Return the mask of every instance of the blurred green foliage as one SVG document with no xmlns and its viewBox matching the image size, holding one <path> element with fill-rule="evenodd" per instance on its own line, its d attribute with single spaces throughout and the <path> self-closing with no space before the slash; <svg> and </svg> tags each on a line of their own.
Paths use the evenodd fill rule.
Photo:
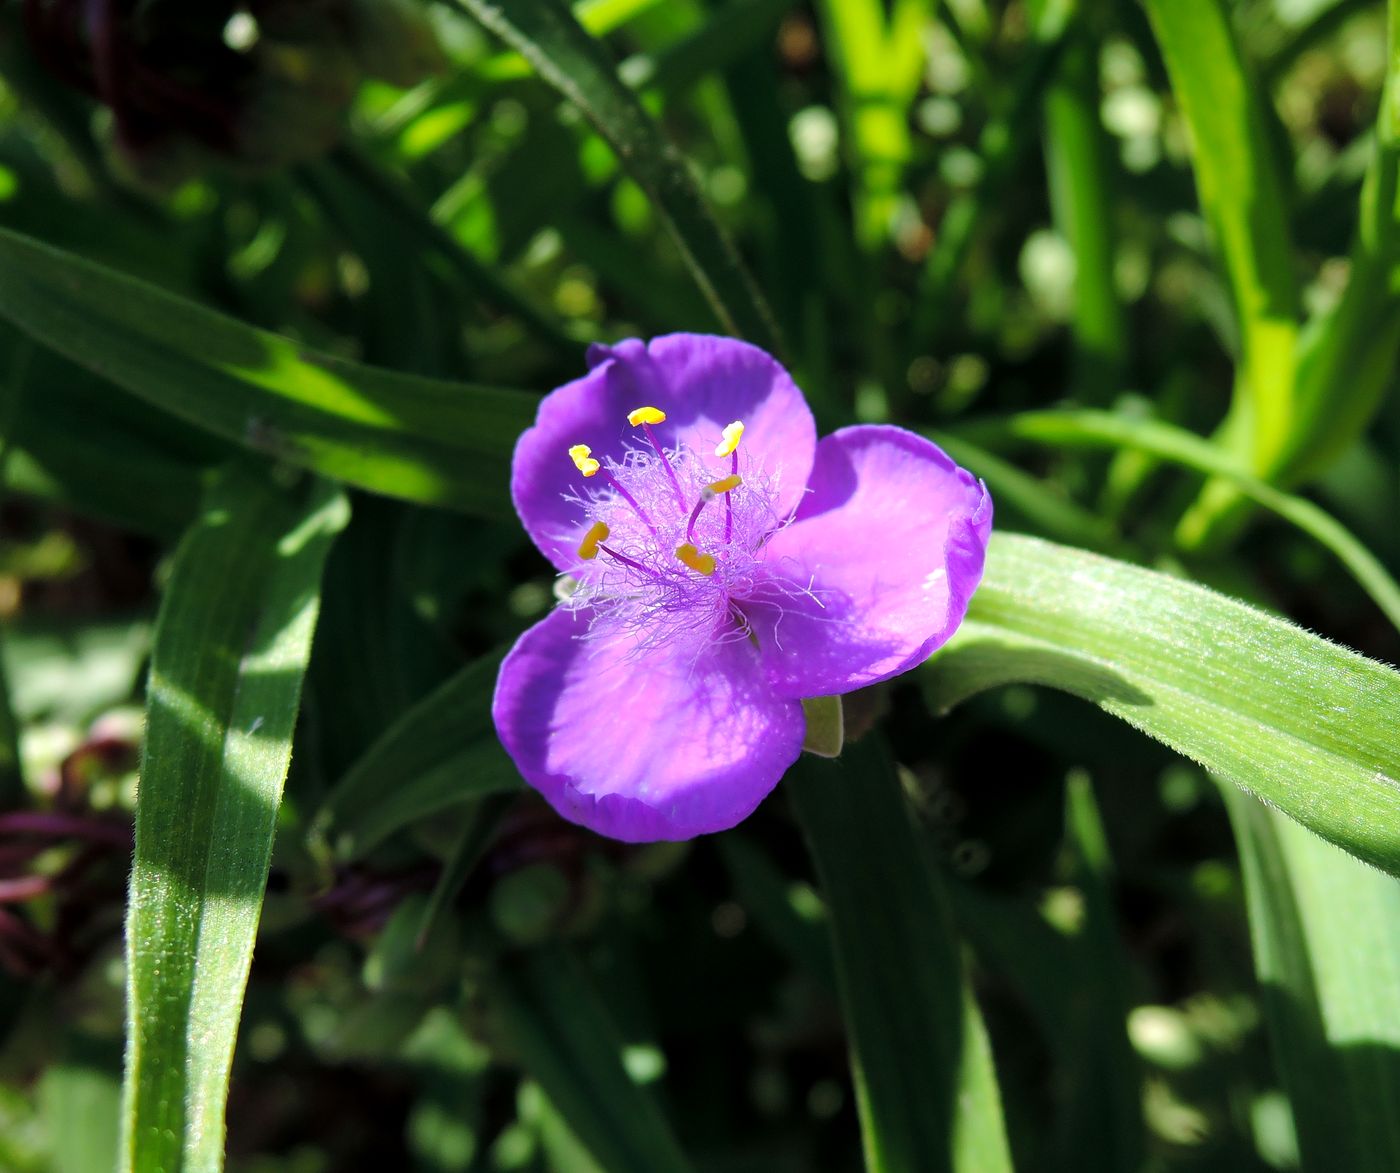
<svg viewBox="0 0 1400 1173">
<path fill-rule="evenodd" d="M 1400 871 L 1400 676 L 1400 550 L 1399 15 L 1393 0 L 584 0 L 0 1 L 0 1170 L 218 1169 L 247 1173 L 580 1171 L 1378 1170 L 1399 1168 L 1396 922 Z M 789 364 L 823 428 L 886 420 L 931 434 L 992 487 L 1001 534 L 969 625 L 930 668 L 845 701 L 848 748 L 834 764 L 806 759 L 743 828 L 693 844 L 621 847 L 564 824 L 524 790 L 492 732 L 487 708 L 501 651 L 553 604 L 551 575 L 510 514 L 508 459 L 539 395 L 580 372 L 587 343 L 680 330 L 738 332 Z"/>
</svg>

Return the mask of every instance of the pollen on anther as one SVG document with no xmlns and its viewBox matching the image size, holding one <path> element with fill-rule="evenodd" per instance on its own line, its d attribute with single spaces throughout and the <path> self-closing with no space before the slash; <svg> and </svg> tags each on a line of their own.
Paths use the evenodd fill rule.
<svg viewBox="0 0 1400 1173">
<path fill-rule="evenodd" d="M 663 424 L 667 418 L 664 412 L 654 406 L 642 406 L 628 413 L 628 422 L 633 426 Z"/>
<path fill-rule="evenodd" d="M 729 492 L 743 483 L 741 475 L 733 474 L 708 484 L 705 488 L 705 492 L 712 495 L 719 495 Z"/>
<path fill-rule="evenodd" d="M 677 547 L 675 553 L 677 558 L 689 568 L 707 577 L 714 574 L 716 567 L 716 561 L 712 554 L 701 553 L 694 544 L 687 542 Z"/>
<path fill-rule="evenodd" d="M 601 465 L 596 459 L 591 458 L 591 448 L 583 443 L 569 447 L 568 453 L 578 470 L 586 477 L 590 477 L 596 474 L 600 469 Z"/>
<path fill-rule="evenodd" d="M 745 426 L 742 421 L 736 420 L 725 426 L 722 432 L 723 439 L 715 449 L 715 455 L 719 457 L 731 455 L 738 447 L 744 433 Z"/>
<path fill-rule="evenodd" d="M 606 523 L 599 521 L 593 524 L 585 535 L 577 550 L 578 555 L 585 560 L 592 560 L 598 556 L 600 542 L 609 537 L 610 529 Z"/>
</svg>

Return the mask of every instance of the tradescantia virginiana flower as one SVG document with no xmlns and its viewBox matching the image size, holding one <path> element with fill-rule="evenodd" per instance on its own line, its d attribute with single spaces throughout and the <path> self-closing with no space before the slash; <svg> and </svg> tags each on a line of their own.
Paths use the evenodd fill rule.
<svg viewBox="0 0 1400 1173">
<path fill-rule="evenodd" d="M 993 509 L 987 488 L 930 442 L 898 427 L 865 425 L 843 429 L 817 442 L 812 413 L 786 370 L 757 347 L 727 338 L 677 334 L 590 348 L 588 374 L 549 393 L 514 451 L 511 495 L 529 536 L 565 578 L 565 601 L 521 637 L 501 666 L 492 711 L 498 734 L 523 775 L 564 817 L 622 841 L 677 840 L 729 828 L 750 814 L 796 759 L 805 738 L 802 699 L 840 694 L 890 678 L 919 664 L 957 629 L 981 576 Z"/>
</svg>

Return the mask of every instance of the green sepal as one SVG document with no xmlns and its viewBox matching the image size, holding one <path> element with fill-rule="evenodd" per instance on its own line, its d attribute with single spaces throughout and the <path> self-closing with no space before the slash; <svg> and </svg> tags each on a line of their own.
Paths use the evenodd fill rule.
<svg viewBox="0 0 1400 1173">
<path fill-rule="evenodd" d="M 844 742 L 844 723 L 842 701 L 839 695 L 803 698 L 802 703 L 806 720 L 806 729 L 802 751 L 826 758 L 836 758 L 840 756 Z"/>
</svg>

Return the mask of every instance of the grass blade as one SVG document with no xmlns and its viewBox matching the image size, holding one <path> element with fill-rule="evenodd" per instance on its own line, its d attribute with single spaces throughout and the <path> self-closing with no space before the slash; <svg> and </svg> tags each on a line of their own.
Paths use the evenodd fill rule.
<svg viewBox="0 0 1400 1173">
<path fill-rule="evenodd" d="M 715 219 L 682 156 L 645 109 L 637 95 L 619 80 L 603 46 L 588 34 L 559 0 L 515 0 L 508 4 L 484 0 L 450 0 L 525 55 L 545 81 L 583 112 L 650 198 L 674 238 L 687 265 L 724 330 L 776 352 L 780 349 L 774 323 L 762 298 L 744 268 L 736 250 Z"/>
<path fill-rule="evenodd" d="M 621 1063 L 623 1044 L 586 972 L 570 954 L 557 947 L 532 951 L 506 964 L 491 983 L 492 1008 L 512 1049 L 576 1137 L 602 1167 L 612 1173 L 684 1173 L 691 1168 L 652 1096 L 632 1081 Z"/>
<path fill-rule="evenodd" d="M 1395 296 L 1395 274 L 1400 262 L 1400 106 L 1400 0 L 1390 0 L 1388 11 L 1387 68 L 1375 130 L 1374 152 L 1362 190 L 1358 232 L 1350 253 L 1350 281 L 1332 312 L 1309 323 L 1303 336 L 1298 379 L 1300 422 L 1293 451 L 1281 472 L 1285 483 L 1294 483 L 1322 470 L 1360 436 L 1392 386 L 1396 358 L 1400 351 L 1400 307 Z"/>
<path fill-rule="evenodd" d="M 0 229 L 0 313 L 32 337 L 151 405 L 245 447 L 389 496 L 496 516 L 512 515 L 507 492 L 509 457 L 516 437 L 533 419 L 534 401 L 525 393 L 424 379 L 347 361 L 303 348 L 289 339 L 251 327 L 96 264 Z"/>
<path fill-rule="evenodd" d="M 577 360 L 583 346 L 567 335 L 562 327 L 524 298 L 414 202 L 412 194 L 396 176 L 381 170 L 362 152 L 343 145 L 324 168 L 328 175 L 354 185 L 381 213 L 382 219 L 402 229 L 404 236 L 417 242 L 422 248 L 441 257 L 458 277 L 463 287 L 489 305 L 498 307 L 517 319 L 521 325 L 563 358 Z"/>
<path fill-rule="evenodd" d="M 1227 799 L 1241 857 L 1256 967 L 1279 1074 L 1290 1099 L 1304 1168 L 1380 1173 L 1400 1168 L 1400 1125 L 1393 1108 L 1400 1096 L 1400 942 L 1394 927 L 1400 920 L 1400 881 L 1371 869 L 1240 792 L 1227 790 Z"/>
<path fill-rule="evenodd" d="M 1400 875 L 1400 747 L 1394 735 L 1400 710 L 1400 673 L 1224 596 L 1165 575 L 1024 536 L 995 534 L 984 579 L 969 611 L 969 620 L 929 667 L 930 700 L 940 710 L 989 687 L 1017 681 L 1045 684 L 1089 699 L 1233 783 L 1253 793 L 1351 854 Z"/>
<path fill-rule="evenodd" d="M 50 1167 L 53 1173 L 90 1173 L 111 1168 L 113 1153 L 117 1150 L 121 1099 L 121 1046 L 114 1040 L 99 1039 L 71 1030 L 66 1033 L 58 1059 L 44 1074 L 39 1085 L 39 1101 L 53 1148 Z"/>
<path fill-rule="evenodd" d="M 519 775 L 497 740 L 489 713 L 501 656 L 497 653 L 472 662 L 407 711 L 363 755 L 330 792 L 317 820 L 326 830 L 338 854 L 349 859 L 361 855 L 409 822 L 457 804 L 521 786 Z"/>
<path fill-rule="evenodd" d="M 834 961 L 825 924 L 824 911 L 809 887 L 796 887 L 759 845 L 736 832 L 717 837 L 716 842 L 740 902 L 762 931 L 795 965 L 834 992 L 837 987 Z"/>
<path fill-rule="evenodd" d="M 1089 411 L 1022 412 L 1006 421 L 1005 430 L 1016 437 L 1059 447 L 1113 447 L 1145 453 L 1217 477 L 1235 486 L 1243 496 L 1281 516 L 1334 554 L 1393 623 L 1400 628 L 1400 585 L 1363 543 L 1325 510 L 1308 500 L 1285 492 L 1238 468 L 1223 450 L 1190 432 L 1161 421 L 1127 418 L 1112 413 Z"/>
<path fill-rule="evenodd" d="M 1072 879 L 1084 898 L 1084 922 L 1072 953 L 1075 968 L 1074 993 L 1065 1009 L 1069 1019 L 1066 1093 L 1058 1137 L 1059 1168 L 1110 1173 L 1141 1168 L 1143 1155 L 1142 1072 L 1131 1047 L 1126 1028 L 1129 1006 L 1127 966 L 1112 891 L 1113 865 L 1102 820 L 1089 777 L 1081 773 L 1070 777 L 1066 798 L 1066 839 L 1073 863 Z"/>
<path fill-rule="evenodd" d="M 1176 98 L 1192 134 L 1194 167 L 1201 206 L 1212 228 L 1232 292 L 1240 337 L 1235 396 L 1222 436 L 1254 472 L 1268 476 L 1290 444 L 1297 424 L 1294 385 L 1299 310 L 1292 251 L 1285 215 L 1287 201 L 1266 131 L 1256 83 L 1250 78 L 1223 0 L 1145 0 Z M 1199 545 L 1212 524 L 1210 520 L 1221 501 L 1237 497 L 1231 486 L 1210 485 L 1183 519 L 1179 533 L 1186 545 Z"/>
<path fill-rule="evenodd" d="M 955 460 L 985 481 L 991 489 L 1000 511 L 1007 507 L 1030 522 L 1038 531 L 1060 541 L 1105 552 L 1113 552 L 1123 543 L 1111 522 L 1082 507 L 1042 480 L 995 456 L 958 435 L 931 433 L 931 437 Z"/>
<path fill-rule="evenodd" d="M 1011 1168 L 994 1069 L 984 1028 L 967 986 L 949 904 L 910 819 L 895 771 L 882 744 L 873 735 L 851 747 L 839 762 L 804 757 L 784 785 L 803 827 L 827 901 L 869 1173 L 912 1170 L 990 1173 Z"/>
<path fill-rule="evenodd" d="M 840 102 L 854 189 L 856 240 L 865 251 L 875 251 L 888 243 L 897 202 L 902 192 L 902 176 L 912 154 L 907 111 L 919 89 L 923 59 L 921 27 L 930 17 L 930 0 L 906 0 L 896 6 L 897 27 L 889 28 L 881 0 L 824 0 L 817 7 L 824 28 L 833 72 L 840 85 Z"/>
<path fill-rule="evenodd" d="M 1374 135 L 1373 151 L 1361 193 L 1358 229 L 1350 251 L 1348 283 L 1337 303 L 1308 322 L 1299 340 L 1295 417 L 1285 446 L 1257 471 L 1267 479 L 1291 486 L 1318 476 L 1364 433 L 1392 385 L 1396 360 L 1400 353 L 1400 304 L 1393 293 L 1400 260 L 1400 216 L 1396 213 L 1400 188 L 1400 2 L 1390 0 L 1386 55 L 1387 68 Z M 1233 493 L 1217 482 L 1193 522 L 1198 528 L 1184 530 L 1185 536 L 1216 544 L 1231 534 L 1245 515 L 1238 484 Z"/>
<path fill-rule="evenodd" d="M 1114 198 L 1110 176 L 1110 144 L 1099 112 L 1101 96 L 1097 75 L 1098 45 L 1080 18 L 1071 25 L 1056 81 L 1045 96 L 1045 153 L 1054 221 L 1076 257 L 1072 327 L 1075 349 L 1074 389 L 1091 402 L 1102 402 L 1119 389 L 1128 357 L 1129 329 L 1115 279 Z"/>
<path fill-rule="evenodd" d="M 1018 129 L 1037 117 L 1046 89 L 1052 84 L 1070 35 L 1072 7 L 1065 4 L 1046 4 L 1033 22 L 1026 54 L 1010 83 L 1005 108 L 990 119 L 980 134 L 978 150 L 983 164 L 979 180 L 950 201 L 938 225 L 934 241 L 923 263 L 910 331 L 912 348 L 935 353 L 946 345 L 948 323 L 959 320 L 955 302 L 964 264 L 982 228 L 995 213 L 1016 175 L 1026 148 L 1032 140 Z"/>
<path fill-rule="evenodd" d="M 201 517 L 180 547 L 159 618 L 150 676 L 147 737 L 141 774 L 128 921 L 128 1040 L 121 1167 L 126 1172 L 216 1170 L 222 1166 L 224 1101 L 269 862 L 276 814 L 288 765 L 302 679 L 316 620 L 321 570 L 332 539 L 349 516 L 344 497 L 322 481 L 293 494 L 272 486 L 264 470 L 236 467 L 212 484 Z"/>
</svg>

